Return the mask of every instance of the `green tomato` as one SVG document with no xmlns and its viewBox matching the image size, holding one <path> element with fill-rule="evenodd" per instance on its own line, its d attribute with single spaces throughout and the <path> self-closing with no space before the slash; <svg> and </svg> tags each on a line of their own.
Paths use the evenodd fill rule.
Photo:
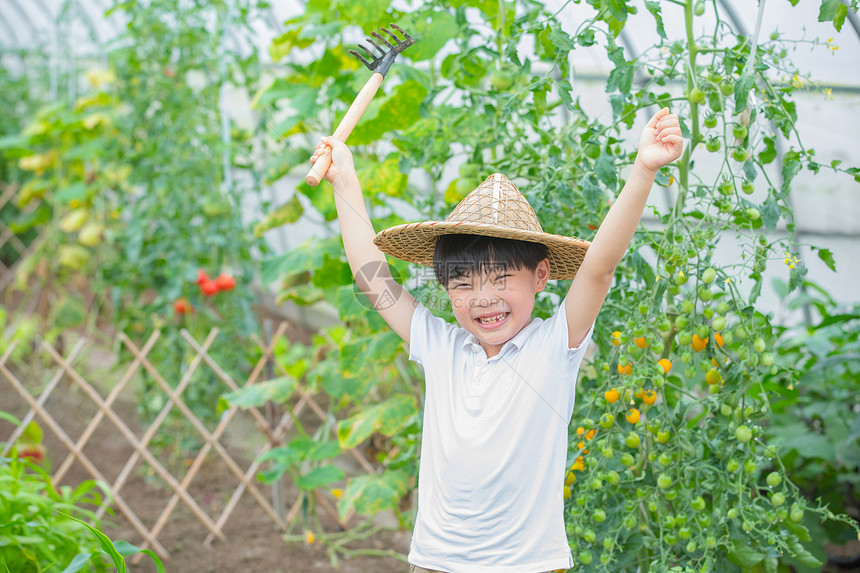
<svg viewBox="0 0 860 573">
<path fill-rule="evenodd" d="M 706 528 L 710 526 L 711 522 L 711 517 L 707 514 L 699 514 L 696 519 L 697 522 L 701 527 Z"/>
<path fill-rule="evenodd" d="M 614 453 L 612 448 L 610 447 L 605 447 L 607 448 L 603 448 L 602 447 L 601 452 L 605 459 L 610 459 L 613 457 Z"/>
<path fill-rule="evenodd" d="M 582 550 L 579 554 L 579 558 L 580 562 L 584 565 L 589 565 L 592 561 L 593 557 L 591 552 L 587 550 Z"/>
<path fill-rule="evenodd" d="M 757 467 L 757 463 L 752 458 L 745 460 L 744 466 L 744 470 L 747 474 L 751 475 L 756 472 Z"/>
<path fill-rule="evenodd" d="M 721 405 L 720 411 L 723 416 L 730 417 L 732 414 L 732 409 L 730 405 L 725 403 Z"/>
<path fill-rule="evenodd" d="M 798 507 L 793 507 L 790 512 L 789 517 L 794 523 L 799 523 L 803 520 L 804 514 L 803 510 Z"/>
<path fill-rule="evenodd" d="M 601 523 L 606 520 L 606 514 L 603 509 L 597 508 L 592 513 L 592 519 L 597 523 Z"/>
<path fill-rule="evenodd" d="M 584 148 L 584 152 L 587 157 L 591 159 L 596 159 L 600 156 L 601 150 L 600 146 L 593 143 L 587 143 Z"/>
<path fill-rule="evenodd" d="M 618 473 L 614 471 L 609 471 L 606 476 L 606 481 L 611 485 L 617 485 L 620 481 L 620 477 Z"/>
<path fill-rule="evenodd" d="M 757 337 L 754 342 L 753 345 L 757 353 L 761 353 L 765 352 L 766 348 L 766 343 L 764 339 L 760 337 Z"/>
<path fill-rule="evenodd" d="M 732 181 L 728 179 L 723 179 L 718 188 L 720 193 L 725 196 L 733 195 L 734 191 L 734 187 Z"/>
<path fill-rule="evenodd" d="M 712 329 L 717 332 L 721 331 L 725 328 L 726 324 L 726 320 L 723 316 L 718 316 L 712 320 Z"/>
<path fill-rule="evenodd" d="M 667 489 L 672 486 L 673 481 L 670 475 L 665 473 L 661 473 L 657 480 L 657 484 L 660 489 Z"/>
<path fill-rule="evenodd" d="M 692 533 L 692 530 L 688 527 L 681 527 L 678 532 L 678 534 L 679 538 L 683 540 L 687 540 L 691 537 Z"/>
<path fill-rule="evenodd" d="M 605 413 L 601 415 L 599 423 L 602 428 L 607 429 L 611 428 L 614 423 L 615 419 L 614 415 L 610 413 Z"/>
<path fill-rule="evenodd" d="M 743 193 L 749 195 L 751 195 L 754 191 L 754 183 L 748 180 L 743 180 L 741 188 Z"/>
<path fill-rule="evenodd" d="M 705 127 L 712 128 L 716 127 L 717 123 L 717 116 L 712 113 L 708 113 L 705 117 L 703 122 Z"/>
<path fill-rule="evenodd" d="M 623 466 L 627 467 L 631 466 L 635 463 L 635 459 L 630 453 L 626 453 L 621 456 L 620 461 Z"/>
<path fill-rule="evenodd" d="M 598 490 L 602 488 L 603 484 L 602 480 L 598 478 L 594 478 L 590 483 L 590 488 L 593 490 Z"/>
<path fill-rule="evenodd" d="M 695 3 L 694 8 L 694 14 L 697 16 L 701 16 L 704 14 L 705 10 L 705 4 L 704 0 L 699 0 Z"/>
<path fill-rule="evenodd" d="M 702 104 L 705 100 L 705 95 L 704 91 L 700 88 L 697 87 L 692 89 L 689 95 L 689 101 L 694 104 Z"/>
<path fill-rule="evenodd" d="M 745 162 L 749 158 L 749 153 L 747 149 L 743 147 L 735 147 L 732 151 L 732 157 L 736 162 L 741 163 Z"/>
<path fill-rule="evenodd" d="M 635 516 L 631 514 L 626 516 L 623 521 L 624 527 L 628 530 L 633 530 L 636 526 L 637 522 Z"/>
<path fill-rule="evenodd" d="M 730 519 L 735 519 L 739 514 L 738 510 L 736 508 L 732 507 L 727 512 L 727 518 Z"/>
<path fill-rule="evenodd" d="M 668 442 L 671 437 L 671 432 L 668 430 L 659 430 L 657 434 L 657 439 L 659 443 L 664 444 Z"/>
<path fill-rule="evenodd" d="M 734 91 L 734 87 L 733 83 L 730 79 L 726 78 L 721 80 L 719 84 L 719 88 L 722 95 L 727 97 L 733 95 Z"/>
<path fill-rule="evenodd" d="M 729 473 L 733 473 L 737 471 L 740 467 L 740 463 L 737 459 L 731 458 L 727 463 L 727 470 Z"/>
<path fill-rule="evenodd" d="M 632 432 L 627 435 L 625 439 L 625 443 L 628 447 L 633 448 L 637 448 L 641 442 L 641 438 L 634 432 Z"/>
<path fill-rule="evenodd" d="M 771 497 L 771 502 L 774 507 L 778 507 L 782 506 L 785 502 L 785 495 L 780 492 L 775 492 Z"/>
<path fill-rule="evenodd" d="M 667 452 L 662 452 L 658 458 L 657 463 L 664 467 L 668 467 L 672 462 L 672 456 Z M 671 480 L 670 483 L 671 485 Z"/>
<path fill-rule="evenodd" d="M 672 545 L 674 545 L 678 540 L 678 535 L 673 532 L 669 532 L 664 535 L 664 540 L 667 544 Z"/>
<path fill-rule="evenodd" d="M 760 217 L 760 212 L 758 209 L 750 207 L 745 210 L 745 214 L 747 218 L 754 221 L 759 219 Z"/>
<path fill-rule="evenodd" d="M 752 437 L 752 432 L 746 425 L 741 425 L 736 428 L 735 432 L 735 436 L 738 441 L 742 443 L 748 443 Z"/>
<path fill-rule="evenodd" d="M 602 544 L 605 550 L 609 551 L 610 550 L 611 550 L 614 545 L 614 541 L 612 537 L 605 537 Z"/>
<path fill-rule="evenodd" d="M 666 515 L 663 520 L 663 524 L 664 528 L 669 529 L 674 529 L 676 526 L 676 522 L 673 516 L 670 515 Z"/>
<path fill-rule="evenodd" d="M 686 551 L 689 553 L 693 553 L 697 550 L 697 546 L 695 541 L 689 541 L 686 547 Z"/>
<path fill-rule="evenodd" d="M 706 150 L 713 153 L 718 152 L 721 148 L 721 144 L 720 140 L 716 137 L 710 137 L 706 140 L 705 144 Z"/>
<path fill-rule="evenodd" d="M 649 500 L 646 504 L 647 509 L 652 513 L 656 513 L 658 509 L 657 501 L 653 500 Z"/>
<path fill-rule="evenodd" d="M 708 267 L 702 274 L 701 280 L 706 284 L 712 284 L 716 278 L 717 271 L 712 267 Z"/>
<path fill-rule="evenodd" d="M 705 543 L 706 547 L 710 548 L 714 548 L 716 545 L 716 539 L 713 535 L 708 535 L 705 540 Z"/>
<path fill-rule="evenodd" d="M 768 367 L 772 366 L 774 363 L 774 357 L 772 353 L 763 353 L 761 357 L 761 361 L 763 366 Z"/>
<path fill-rule="evenodd" d="M 697 511 L 702 511 L 706 508 L 706 503 L 702 496 L 698 496 L 691 501 L 691 508 Z"/>
<path fill-rule="evenodd" d="M 495 70 L 495 69 L 489 73 L 489 79 L 490 83 L 495 89 L 500 91 L 508 89 L 514 84 L 514 75 L 508 70 L 503 69 Z"/>
<path fill-rule="evenodd" d="M 596 535 L 594 531 L 590 529 L 585 529 L 583 533 L 583 538 L 586 542 L 591 543 L 595 541 L 596 537 Z"/>
</svg>

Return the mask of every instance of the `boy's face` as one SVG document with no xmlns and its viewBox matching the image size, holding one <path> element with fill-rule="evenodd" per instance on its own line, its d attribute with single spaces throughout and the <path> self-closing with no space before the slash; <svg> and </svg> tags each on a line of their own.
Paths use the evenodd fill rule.
<svg viewBox="0 0 860 573">
<path fill-rule="evenodd" d="M 488 357 L 498 354 L 503 344 L 512 338 L 530 322 L 536 293 L 544 290 L 550 272 L 549 261 L 545 259 L 540 262 L 535 270 L 519 269 L 493 270 L 482 274 L 476 273 L 451 279 L 445 291 L 451 301 L 455 317 L 461 326 L 478 338 Z"/>
</svg>

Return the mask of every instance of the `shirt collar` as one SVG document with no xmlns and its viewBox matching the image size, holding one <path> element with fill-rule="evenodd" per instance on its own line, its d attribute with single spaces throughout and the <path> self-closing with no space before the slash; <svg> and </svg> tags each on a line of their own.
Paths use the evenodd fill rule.
<svg viewBox="0 0 860 573">
<path fill-rule="evenodd" d="M 537 328 L 542 320 L 533 318 L 529 323 L 518 332 L 515 336 L 505 343 L 503 345 L 500 353 L 510 345 L 514 346 L 518 351 L 523 346 L 525 339 L 529 336 L 531 331 Z M 466 349 L 470 347 L 476 349 L 483 350 L 477 337 L 473 334 L 469 333 L 463 343 L 463 348 Z"/>
</svg>

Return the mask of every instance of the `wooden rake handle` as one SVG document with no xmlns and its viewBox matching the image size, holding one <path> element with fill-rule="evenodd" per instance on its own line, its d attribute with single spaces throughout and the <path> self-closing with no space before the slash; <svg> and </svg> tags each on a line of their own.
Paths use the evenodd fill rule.
<svg viewBox="0 0 860 573">
<path fill-rule="evenodd" d="M 358 94 L 334 132 L 333 137 L 341 142 L 345 142 L 363 114 L 385 77 L 380 73 L 375 71 Z M 324 153 L 314 163 L 305 179 L 306 183 L 313 187 L 317 186 L 324 177 L 331 164 L 332 156 L 332 150 L 331 146 L 326 146 Z"/>
</svg>

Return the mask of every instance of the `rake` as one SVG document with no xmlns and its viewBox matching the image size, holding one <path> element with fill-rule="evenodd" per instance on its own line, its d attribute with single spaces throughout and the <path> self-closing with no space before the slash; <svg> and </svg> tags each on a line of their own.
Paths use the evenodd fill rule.
<svg viewBox="0 0 860 573">
<path fill-rule="evenodd" d="M 362 44 L 358 44 L 359 48 L 364 51 L 364 56 L 354 49 L 348 52 L 353 55 L 374 73 L 358 94 L 334 132 L 333 137 L 341 142 L 345 142 L 369 104 L 398 54 L 413 44 L 415 40 L 394 23 L 389 25 L 402 35 L 402 39 L 384 27 L 379 29 L 392 40 L 390 41 L 383 34 L 376 32 L 371 34 L 377 41 L 369 37 L 365 39 L 376 49 L 378 55 Z M 325 152 L 317 160 L 304 180 L 311 186 L 317 186 L 331 165 L 331 147 L 327 146 Z"/>
</svg>

